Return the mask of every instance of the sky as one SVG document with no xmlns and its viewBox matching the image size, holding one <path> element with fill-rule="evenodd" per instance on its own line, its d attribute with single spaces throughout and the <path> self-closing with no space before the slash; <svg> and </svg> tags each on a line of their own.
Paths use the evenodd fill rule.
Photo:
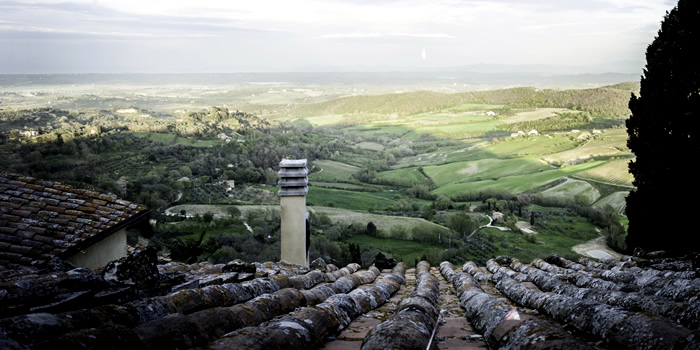
<svg viewBox="0 0 700 350">
<path fill-rule="evenodd" d="M 7 1 L 0 0 L 0 74 L 15 73 L 192 73 L 290 71 L 399 71 L 444 69 L 476 64 L 583 66 L 643 66 L 645 49 L 654 38 L 666 13 L 677 4 L 671 0 L 340 0 L 86 0 Z"/>
</svg>

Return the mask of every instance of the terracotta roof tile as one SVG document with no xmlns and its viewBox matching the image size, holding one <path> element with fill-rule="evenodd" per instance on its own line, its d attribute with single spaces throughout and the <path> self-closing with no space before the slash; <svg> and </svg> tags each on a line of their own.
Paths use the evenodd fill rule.
<svg viewBox="0 0 700 350">
<path fill-rule="evenodd" d="M 21 238 L 14 235 L 12 235 L 0 234 L 0 241 L 13 244 L 21 244 L 22 239 Z"/>
<path fill-rule="evenodd" d="M 52 205 L 57 205 L 61 202 L 59 200 L 52 198 L 45 197 L 41 197 L 39 200 L 42 202 Z"/>
<path fill-rule="evenodd" d="M 19 230 L 14 233 L 16 236 L 28 239 L 31 239 L 35 234 L 35 232 L 27 231 L 23 230 Z"/>
<path fill-rule="evenodd" d="M 35 241 L 27 239 L 22 241 L 22 245 L 35 248 L 42 250 L 43 250 L 44 245 L 42 243 Z"/>
<path fill-rule="evenodd" d="M 8 173 L 0 172 L 0 254 L 0 266 L 9 263 L 32 266 L 57 256 L 66 258 L 61 254 L 75 250 L 74 246 L 101 235 L 110 233 L 110 228 L 114 228 L 147 209 L 143 206 L 120 199 L 111 194 L 104 194 L 88 190 L 74 188 L 61 183 Z"/>
<path fill-rule="evenodd" d="M 16 209 L 11 211 L 11 214 L 14 215 L 21 217 L 28 217 L 33 212 L 25 210 Z"/>
<path fill-rule="evenodd" d="M 0 233 L 10 235 L 14 235 L 17 230 L 17 228 L 5 227 L 0 226 Z"/>
<path fill-rule="evenodd" d="M 39 185 L 40 184 L 31 183 L 27 183 L 25 187 L 37 191 L 43 191 L 45 186 Z"/>
<path fill-rule="evenodd" d="M 10 245 L 7 249 L 7 251 L 24 255 L 29 255 L 33 248 L 29 246 L 14 245 Z"/>
<path fill-rule="evenodd" d="M 46 204 L 42 202 L 34 201 L 33 201 L 28 204 L 28 205 L 34 207 L 38 208 L 42 208 L 46 206 Z"/>
<path fill-rule="evenodd" d="M 30 220 L 28 219 L 24 219 L 20 222 L 10 222 L 6 224 L 6 227 L 17 228 L 23 230 L 27 229 L 29 226 L 29 224 L 23 222 L 26 220 Z"/>
<path fill-rule="evenodd" d="M 40 235 L 34 235 L 33 238 L 36 242 L 37 241 L 45 243 L 50 243 L 52 240 L 52 238 L 46 236 Z M 0 238 L 1 240 L 1 236 Z"/>
<path fill-rule="evenodd" d="M 40 208 L 35 206 L 25 205 L 20 208 L 20 210 L 24 210 L 29 211 L 32 213 L 35 213 L 39 211 L 40 209 Z"/>
<path fill-rule="evenodd" d="M 660 261 L 668 270 L 649 260 L 568 261 L 554 257 L 533 260 L 529 265 L 507 257 L 499 257 L 488 261 L 485 268 L 469 262 L 458 268 L 445 261 L 438 267 L 422 262 L 413 270 L 403 264 L 381 271 L 374 266 L 364 270 L 353 264 L 341 269 L 305 270 L 273 263 L 255 264 L 252 273 L 223 271 L 231 265 L 201 263 L 186 265 L 173 262 L 158 266 L 160 276 L 172 276 L 144 294 L 128 274 L 132 297 L 125 293 L 110 301 L 97 295 L 109 294 L 108 287 L 119 280 L 110 279 L 110 284 L 93 272 L 53 271 L 24 277 L 9 271 L 0 271 L 0 276 L 17 276 L 11 281 L 20 287 L 9 291 L 5 300 L 21 302 L 25 309 L 13 309 L 13 316 L 0 320 L 0 333 L 20 348 L 84 347 L 88 344 L 111 344 L 113 348 L 191 349 L 318 349 L 400 348 L 521 349 L 603 349 L 698 348 L 697 330 L 700 324 L 696 299 L 699 283 L 691 261 Z M 140 272 L 149 264 L 143 261 L 133 267 Z M 18 257 L 2 254 L 0 262 Z M 83 296 L 78 303 L 72 298 L 75 294 Z M 27 295 L 44 297 L 27 300 Z M 124 259 L 120 266 L 130 266 Z"/>
<path fill-rule="evenodd" d="M 1 215 L 0 216 L 0 220 L 4 220 L 10 222 L 14 222 L 19 221 L 20 218 L 18 216 L 6 214 L 5 213 Z"/>
<path fill-rule="evenodd" d="M 4 252 L 0 252 L 0 260 L 4 260 L 12 262 L 16 262 L 17 261 L 22 257 L 21 255 L 16 253 L 6 252 L 2 251 Z"/>
</svg>

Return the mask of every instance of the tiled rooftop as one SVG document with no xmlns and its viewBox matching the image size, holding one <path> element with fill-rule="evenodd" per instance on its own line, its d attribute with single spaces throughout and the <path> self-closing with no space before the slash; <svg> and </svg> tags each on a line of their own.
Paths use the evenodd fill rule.
<svg viewBox="0 0 700 350">
<path fill-rule="evenodd" d="M 0 171 L 0 269 L 16 266 L 34 266 L 39 265 L 55 257 L 65 258 L 92 244 L 103 236 L 110 234 L 121 225 L 147 211 L 145 207 L 118 198 L 111 194 L 104 194 L 87 190 L 74 188 L 60 183 L 7 173 Z"/>
<path fill-rule="evenodd" d="M 469 261 L 459 268 L 446 261 L 437 267 L 421 261 L 416 268 L 407 268 L 402 262 L 392 269 L 380 270 L 373 266 L 365 270 L 354 263 L 340 269 L 332 265 L 319 264 L 320 268 L 311 270 L 282 262 L 249 264 L 239 261 L 217 265 L 202 263 L 189 265 L 173 262 L 158 266 L 159 281 L 147 291 L 134 292 L 135 283 L 120 284 L 88 270 L 54 271 L 4 280 L 0 272 L 0 314 L 9 315 L 0 319 L 0 345 L 16 348 L 250 349 L 499 349 L 700 349 L 700 279 L 692 260 L 650 260 L 626 257 L 624 261 L 580 259 L 576 262 L 551 255 L 527 264 L 508 257 L 494 258 L 481 268 Z"/>
</svg>

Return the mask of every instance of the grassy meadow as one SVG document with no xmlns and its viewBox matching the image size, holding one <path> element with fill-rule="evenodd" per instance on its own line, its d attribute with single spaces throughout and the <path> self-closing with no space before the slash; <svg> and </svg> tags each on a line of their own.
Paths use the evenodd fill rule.
<svg viewBox="0 0 700 350">
<path fill-rule="evenodd" d="M 348 240 L 348 242 L 364 246 L 369 245 L 379 250 L 386 255 L 404 263 L 413 265 L 416 261 L 420 261 L 422 256 L 429 250 L 440 250 L 445 249 L 441 246 L 422 243 L 406 240 L 400 240 L 380 238 L 364 235 L 355 235 Z"/>
<path fill-rule="evenodd" d="M 314 166 L 319 169 L 308 176 L 310 181 L 333 182 L 346 182 L 350 180 L 350 176 L 358 170 L 360 169 L 355 166 L 331 160 L 319 160 L 314 163 Z"/>
</svg>

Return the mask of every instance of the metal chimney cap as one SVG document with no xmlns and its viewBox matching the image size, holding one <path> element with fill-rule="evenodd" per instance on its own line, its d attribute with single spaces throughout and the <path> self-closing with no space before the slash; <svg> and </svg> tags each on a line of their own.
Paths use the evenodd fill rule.
<svg viewBox="0 0 700 350">
<path fill-rule="evenodd" d="M 278 172 L 278 176 L 281 177 L 307 177 L 308 173 L 308 169 L 306 167 L 300 168 L 287 168 L 281 167 L 279 171 Z"/>
<path fill-rule="evenodd" d="M 304 186 L 303 187 L 299 186 L 301 187 L 289 187 L 281 188 L 278 192 L 278 196 L 280 197 L 297 196 L 306 196 L 308 192 L 308 187 Z"/>
<path fill-rule="evenodd" d="M 284 159 L 280 161 L 279 166 L 282 168 L 297 168 L 306 167 L 307 161 L 307 159 Z"/>
</svg>

